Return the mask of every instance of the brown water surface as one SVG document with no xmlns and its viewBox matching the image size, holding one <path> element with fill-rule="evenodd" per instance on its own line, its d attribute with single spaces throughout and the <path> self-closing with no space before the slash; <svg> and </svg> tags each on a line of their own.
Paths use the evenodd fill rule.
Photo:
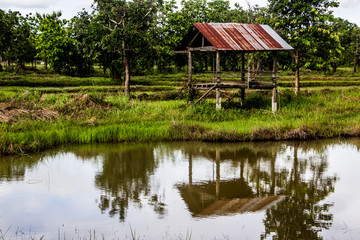
<svg viewBox="0 0 360 240">
<path fill-rule="evenodd" d="M 0 158 L 0 239 L 52 239 L 150 239 L 274 239 L 353 239 L 360 239 L 360 191 L 358 185 L 360 181 L 360 138 L 350 140 L 278 143 L 237 143 L 227 144 L 193 143 L 128 144 L 88 145 L 68 147 L 35 155 Z"/>
</svg>

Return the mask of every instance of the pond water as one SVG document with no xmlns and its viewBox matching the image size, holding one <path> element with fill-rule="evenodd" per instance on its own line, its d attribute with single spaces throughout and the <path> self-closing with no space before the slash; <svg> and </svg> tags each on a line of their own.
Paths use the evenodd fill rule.
<svg viewBox="0 0 360 240">
<path fill-rule="evenodd" d="M 222 144 L 189 142 L 185 143 L 84 145 L 64 148 L 35 155 L 0 158 L 0 239 L 52 239 L 225 239 L 318 239 L 360 239 L 360 191 L 358 185 L 360 181 L 360 139 L 279 143 L 242 143 Z"/>
</svg>

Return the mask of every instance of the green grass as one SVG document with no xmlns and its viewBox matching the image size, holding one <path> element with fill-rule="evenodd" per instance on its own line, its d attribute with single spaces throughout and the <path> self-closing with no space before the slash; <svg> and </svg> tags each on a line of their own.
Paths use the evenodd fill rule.
<svg viewBox="0 0 360 240">
<path fill-rule="evenodd" d="M 233 90 L 223 95 L 223 109 L 219 111 L 215 110 L 215 101 L 210 98 L 197 105 L 189 105 L 175 86 L 163 84 L 160 88 L 153 82 L 175 82 L 171 79 L 181 78 L 184 74 L 133 77 L 139 81 L 150 81 L 149 88 L 133 92 L 133 98 L 126 98 L 120 90 L 116 90 L 119 86 L 98 85 L 93 87 L 80 85 L 84 83 L 82 78 L 71 78 L 74 83 L 73 92 L 62 88 L 26 87 L 17 86 L 5 87 L 0 90 L 0 154 L 13 154 L 38 151 L 65 144 L 73 144 L 115 142 L 185 141 L 191 140 L 206 141 L 251 141 L 274 140 L 296 140 L 356 136 L 360 136 L 360 91 L 356 88 L 331 88 L 306 90 L 296 97 L 291 90 L 280 88 L 279 93 L 280 111 L 274 114 L 271 110 L 271 91 L 248 91 L 243 107 L 236 99 L 237 91 Z M 52 75 L 50 81 L 57 82 L 57 75 Z M 27 78 L 25 73 L 19 78 Z"/>
</svg>

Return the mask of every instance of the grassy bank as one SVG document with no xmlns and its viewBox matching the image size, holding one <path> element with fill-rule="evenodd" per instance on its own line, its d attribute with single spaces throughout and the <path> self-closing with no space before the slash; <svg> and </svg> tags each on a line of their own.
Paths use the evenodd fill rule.
<svg viewBox="0 0 360 240">
<path fill-rule="evenodd" d="M 213 99 L 209 99 L 197 105 L 189 105 L 183 97 L 179 89 L 172 89 L 168 90 L 160 89 L 137 92 L 135 87 L 134 97 L 130 99 L 125 97 L 120 90 L 110 90 L 106 87 L 89 87 L 76 91 L 63 91 L 59 88 L 53 88 L 51 92 L 40 88 L 28 88 L 17 86 L 0 89 L 0 154 L 12 154 L 37 151 L 62 144 L 137 141 L 186 141 L 190 140 L 209 141 L 251 141 L 274 140 L 297 140 L 323 138 L 355 136 L 360 136 L 360 90 L 355 87 L 349 88 L 310 90 L 303 91 L 300 96 L 295 97 L 291 91 L 286 89 L 280 89 L 279 94 L 280 111 L 275 114 L 271 113 L 271 96 L 269 91 L 261 92 L 248 91 L 246 101 L 242 107 L 236 100 L 236 92 L 224 94 L 223 104 L 224 108 L 220 111 L 215 111 L 215 104 Z M 160 81 L 160 76 L 153 81 Z"/>
</svg>

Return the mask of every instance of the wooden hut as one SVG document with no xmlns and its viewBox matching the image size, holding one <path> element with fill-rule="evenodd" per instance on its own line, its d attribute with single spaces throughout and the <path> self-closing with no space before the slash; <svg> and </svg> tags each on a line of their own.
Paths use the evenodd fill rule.
<svg viewBox="0 0 360 240">
<path fill-rule="evenodd" d="M 220 89 L 227 88 L 237 88 L 241 89 L 241 99 L 244 100 L 245 93 L 245 89 L 273 89 L 272 106 L 273 111 L 277 111 L 277 102 L 276 98 L 277 92 L 277 83 L 276 79 L 277 67 L 276 69 L 277 61 L 276 52 L 281 51 L 290 51 L 294 49 L 287 43 L 271 28 L 267 25 L 253 24 L 225 23 L 194 23 L 176 49 L 173 53 L 184 53 L 188 54 L 188 89 L 201 89 L 206 91 L 201 98 L 197 102 L 207 96 L 212 90 L 216 89 L 216 103 L 217 109 L 221 109 L 221 102 Z M 216 80 L 211 83 L 201 83 L 193 84 L 192 77 L 192 54 L 196 52 L 203 52 L 216 53 Z M 249 68 L 245 71 L 245 53 L 264 52 L 269 51 L 273 53 L 273 68 L 268 77 L 266 77 L 260 73 L 260 77 L 254 77 L 258 74 L 251 72 Z M 241 62 L 240 81 L 232 82 L 227 82 L 221 81 L 221 73 L 220 56 L 230 51 L 241 54 Z M 248 71 L 248 76 L 247 81 L 245 76 Z"/>
</svg>

